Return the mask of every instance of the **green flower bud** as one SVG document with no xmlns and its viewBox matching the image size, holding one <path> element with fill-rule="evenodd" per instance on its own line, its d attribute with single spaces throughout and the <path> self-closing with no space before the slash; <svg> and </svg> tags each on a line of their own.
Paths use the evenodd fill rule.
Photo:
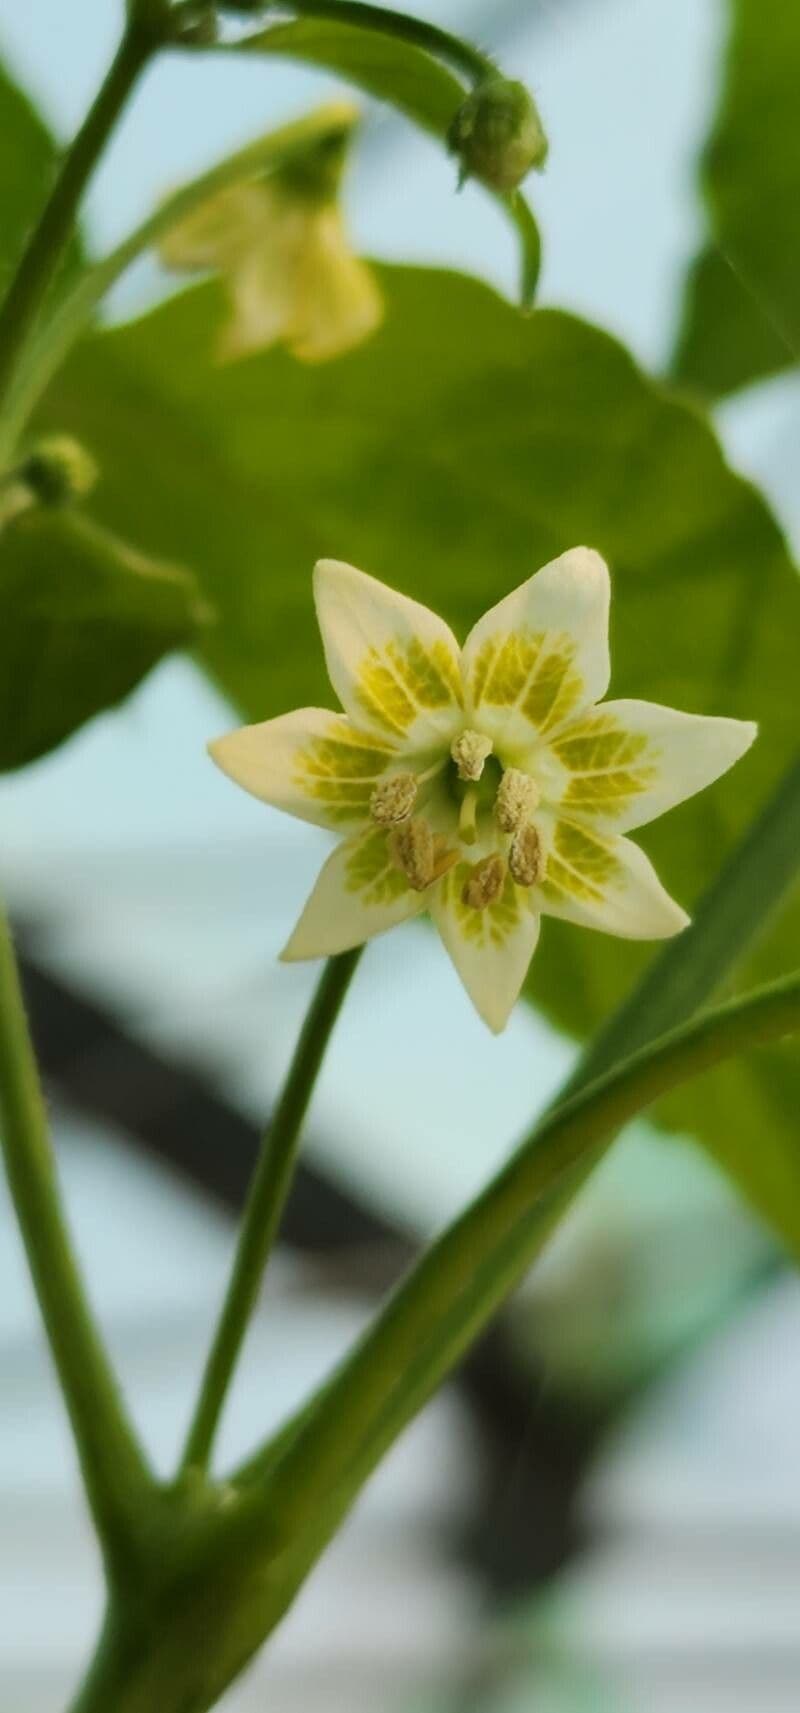
<svg viewBox="0 0 800 1713">
<path fill-rule="evenodd" d="M 455 116 L 448 134 L 448 147 L 461 161 L 461 182 L 472 176 L 496 191 L 514 190 L 532 169 L 543 167 L 547 154 L 547 141 L 538 111 L 531 95 L 522 83 L 507 80 L 499 75 L 478 86 L 465 100 Z"/>
<path fill-rule="evenodd" d="M 93 457 L 81 444 L 70 437 L 61 434 L 43 438 L 36 443 L 20 467 L 19 476 L 39 502 L 45 505 L 59 505 L 85 497 L 94 486 L 98 475 L 97 465 Z"/>
</svg>

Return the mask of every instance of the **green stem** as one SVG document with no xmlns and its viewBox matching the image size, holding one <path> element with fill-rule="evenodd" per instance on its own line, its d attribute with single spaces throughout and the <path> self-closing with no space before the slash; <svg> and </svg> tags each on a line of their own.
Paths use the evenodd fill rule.
<svg viewBox="0 0 800 1713">
<path fill-rule="evenodd" d="M 64 158 L 63 164 L 41 216 L 34 229 L 0 312 L 0 398 L 4 395 L 18 359 L 45 298 L 74 225 L 76 213 L 87 181 L 138 77 L 155 45 L 146 32 L 129 24 L 95 100 Z"/>
<path fill-rule="evenodd" d="M 700 904 L 692 925 L 661 952 L 636 989 L 585 1054 L 555 1103 L 556 1115 L 568 1098 L 594 1081 L 624 1056 L 680 1022 L 708 999 L 760 934 L 796 880 L 800 863 L 800 765 L 798 761 L 785 775 L 762 812 L 734 851 Z M 614 1136 L 609 1136 L 605 1144 L 587 1157 L 539 1210 L 537 1239 L 530 1244 L 529 1261 L 535 1257 Z M 246 1476 L 255 1478 L 274 1462 L 277 1446 L 269 1442 L 247 1467 Z M 287 1424 L 282 1437 L 289 1444 L 298 1429 L 299 1416 Z M 530 1140 L 530 1146 L 550 1118 L 547 1114 Z M 307 1412 L 310 1418 L 320 1400 L 313 1400 Z M 457 1317 L 458 1305 L 449 1312 Z"/>
<path fill-rule="evenodd" d="M 288 0 L 288 8 L 298 17 L 321 19 L 393 36 L 421 49 L 449 65 L 472 84 L 478 84 L 497 74 L 494 62 L 479 50 L 448 31 L 420 19 L 380 6 L 369 4 L 364 0 Z M 264 4 L 264 0 L 228 0 L 228 9 L 242 12 L 263 14 L 278 9 L 283 13 L 286 9 L 285 4 Z"/>
<path fill-rule="evenodd" d="M 269 1489 L 270 1514 L 290 1536 L 350 1501 L 376 1463 L 527 1270 L 549 1226 L 552 1202 L 625 1123 L 676 1085 L 734 1055 L 800 1030 L 800 973 L 709 1013 L 651 1044 L 561 1105 L 532 1133 L 482 1193 L 424 1255 L 303 1418 L 274 1469 Z M 257 1465 L 239 1473 L 250 1480 Z"/>
<path fill-rule="evenodd" d="M 103 1344 L 94 1325 L 64 1223 L 43 1100 L 27 1024 L 11 936 L 4 916 L 0 911 L 0 1124 L 9 1184 L 49 1342 L 69 1412 L 90 1505 L 110 1567 L 119 1569 L 126 1561 L 144 1490 L 150 1487 L 150 1476 L 124 1409 Z"/>
<path fill-rule="evenodd" d="M 301 1128 L 329 1040 L 361 954 L 361 948 L 328 961 L 320 980 L 300 1036 L 279 1104 L 266 1136 L 249 1193 L 230 1281 L 203 1377 L 200 1394 L 186 1444 L 182 1467 L 207 1467 L 223 1405 L 288 1194 Z"/>
<path fill-rule="evenodd" d="M 358 115 L 350 103 L 338 100 L 249 144 L 174 192 L 117 247 L 87 271 L 64 298 L 45 327 L 35 335 L 22 356 L 7 395 L 0 432 L 0 454 L 14 449 L 34 408 L 66 355 L 90 322 L 97 305 L 119 277 L 143 251 L 153 247 L 179 222 L 214 195 L 259 173 L 274 170 L 303 155 L 312 143 L 353 127 Z"/>
</svg>

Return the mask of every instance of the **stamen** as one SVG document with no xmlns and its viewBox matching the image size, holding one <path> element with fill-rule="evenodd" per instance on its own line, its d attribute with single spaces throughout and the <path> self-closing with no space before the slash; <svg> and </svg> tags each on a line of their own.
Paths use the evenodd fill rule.
<svg viewBox="0 0 800 1713">
<path fill-rule="evenodd" d="M 508 855 L 509 870 L 514 881 L 522 887 L 531 887 L 543 878 L 545 865 L 540 836 L 535 826 L 527 822 L 516 830 L 510 845 Z"/>
<path fill-rule="evenodd" d="M 460 807 L 459 818 L 459 835 L 463 843 L 470 845 L 474 844 L 477 836 L 477 820 L 478 792 L 473 788 L 469 788 L 465 794 Z"/>
<path fill-rule="evenodd" d="M 500 829 L 507 833 L 515 832 L 531 815 L 540 801 L 540 792 L 535 780 L 530 776 L 517 768 L 509 768 L 503 775 L 495 801 L 495 816 Z"/>
<path fill-rule="evenodd" d="M 412 889 L 422 891 L 436 878 L 437 856 L 434 834 L 427 821 L 420 817 L 416 817 L 391 830 L 389 837 L 389 851 L 394 863 L 403 873 Z"/>
<path fill-rule="evenodd" d="M 493 853 L 473 866 L 462 890 L 462 902 L 471 909 L 484 910 L 494 903 L 501 894 L 505 885 L 506 865 L 500 853 Z"/>
<path fill-rule="evenodd" d="M 457 863 L 459 859 L 459 851 L 449 847 L 446 836 L 440 833 L 434 836 L 434 870 L 433 879 L 437 880 Z"/>
<path fill-rule="evenodd" d="M 477 782 L 481 778 L 486 760 L 492 752 L 493 744 L 491 739 L 480 733 L 468 729 L 461 732 L 451 743 L 451 756 L 456 765 L 460 780 Z"/>
<path fill-rule="evenodd" d="M 406 820 L 414 807 L 418 791 L 418 781 L 411 772 L 396 774 L 378 781 L 370 797 L 370 813 L 373 821 L 382 826 L 392 826 Z"/>
</svg>

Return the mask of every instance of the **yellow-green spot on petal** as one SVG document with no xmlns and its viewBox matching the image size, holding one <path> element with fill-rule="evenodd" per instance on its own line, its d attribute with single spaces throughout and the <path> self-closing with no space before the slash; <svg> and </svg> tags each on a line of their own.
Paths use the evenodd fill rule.
<svg viewBox="0 0 800 1713">
<path fill-rule="evenodd" d="M 465 895 L 474 873 L 474 866 L 468 863 L 459 863 L 443 878 L 444 899 L 456 917 L 463 938 L 480 949 L 503 945 L 518 925 L 523 908 L 517 888 L 507 873 L 500 895 L 480 909 L 466 902 Z"/>
<path fill-rule="evenodd" d="M 583 693 L 583 680 L 575 667 L 576 645 L 566 633 L 536 632 L 528 629 L 489 637 L 479 651 L 472 673 L 472 698 L 476 710 L 483 704 L 496 708 L 519 709 L 542 734 L 562 722 L 578 704 Z"/>
<path fill-rule="evenodd" d="M 409 892 L 409 885 L 405 876 L 392 860 L 385 831 L 377 828 L 369 833 L 353 849 L 346 866 L 346 884 L 348 891 L 360 894 L 362 903 L 367 906 L 388 905 Z"/>
<path fill-rule="evenodd" d="M 405 736 L 419 713 L 461 704 L 461 690 L 458 663 L 445 644 L 438 641 L 427 647 L 416 637 L 406 642 L 390 641 L 383 649 L 371 648 L 361 665 L 358 677 L 358 698 L 370 716 L 394 734 Z"/>
<path fill-rule="evenodd" d="M 554 753 L 572 776 L 562 798 L 563 806 L 587 814 L 617 812 L 627 807 L 634 798 L 651 787 L 658 777 L 658 759 L 651 741 L 646 735 L 625 730 L 614 717 L 600 707 L 584 716 L 552 743 Z"/>
<path fill-rule="evenodd" d="M 542 883 L 542 893 L 553 898 L 563 895 L 586 901 L 601 901 L 608 887 L 620 872 L 620 865 L 614 853 L 600 836 L 572 823 L 563 820 L 556 822 L 551 849 L 548 853 L 545 878 Z"/>
<path fill-rule="evenodd" d="M 333 820 L 343 822 L 365 819 L 368 815 L 371 796 L 377 780 L 393 755 L 389 748 L 365 739 L 354 730 L 352 737 L 343 736 L 338 727 L 335 737 L 314 739 L 295 757 L 295 783 L 308 795 L 326 806 Z"/>
</svg>

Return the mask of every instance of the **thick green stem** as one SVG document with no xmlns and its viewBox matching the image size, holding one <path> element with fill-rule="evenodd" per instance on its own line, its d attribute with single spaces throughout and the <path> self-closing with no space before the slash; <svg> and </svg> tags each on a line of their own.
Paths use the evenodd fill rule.
<svg viewBox="0 0 800 1713">
<path fill-rule="evenodd" d="M 676 1085 L 727 1058 L 800 1030 L 800 975 L 795 975 L 707 1014 L 644 1049 L 558 1107 L 522 1145 L 482 1193 L 424 1255 L 302 1420 L 273 1471 L 275 1483 L 269 1497 L 270 1515 L 290 1532 L 310 1527 L 338 1501 L 348 1502 L 405 1424 L 411 1419 L 524 1273 L 542 1243 L 554 1199 L 629 1119 Z"/>
<path fill-rule="evenodd" d="M 328 961 L 306 1017 L 277 1110 L 267 1133 L 249 1193 L 230 1282 L 203 1377 L 199 1399 L 186 1444 L 182 1467 L 206 1467 L 229 1385 L 277 1232 L 291 1180 L 301 1128 L 329 1040 L 361 954 L 361 948 Z"/>
<path fill-rule="evenodd" d="M 736 848 L 698 908 L 694 922 L 680 937 L 669 943 L 595 1044 L 590 1045 L 554 1107 L 557 1116 L 566 1100 L 595 1081 L 616 1062 L 687 1017 L 713 994 L 764 928 L 796 880 L 800 858 L 800 763 L 796 763 L 781 781 L 759 817 Z M 526 1251 L 526 1266 L 533 1261 L 613 1137 L 610 1132 L 603 1142 L 583 1158 L 538 1207 Z M 459 1351 L 477 1327 L 471 1317 L 463 1341 L 458 1330 L 464 1307 L 458 1293 L 430 1319 L 429 1337 L 454 1338 Z M 267 1444 L 241 1474 L 256 1479 L 274 1461 L 276 1445 Z M 551 1120 L 547 1114 L 527 1142 L 534 1154 Z M 300 1427 L 300 1416 L 285 1426 L 285 1443 L 289 1444 Z M 319 1397 L 301 1415 L 308 1420 L 324 1406 Z M 392 1314 L 402 1313 L 402 1295 L 390 1306 Z M 346 1368 L 337 1384 L 346 1387 Z M 383 1382 L 389 1391 L 388 1369 Z"/>
<path fill-rule="evenodd" d="M 473 84 L 478 84 L 497 73 L 492 60 L 475 47 L 449 32 L 424 20 L 360 0 L 288 0 L 288 8 L 298 17 L 309 17 L 338 23 L 393 36 L 423 50 L 447 64 Z M 286 7 L 254 0 L 229 0 L 229 9 L 243 12 L 264 14 L 277 9 L 283 12 Z"/>
<path fill-rule="evenodd" d="M 8 1180 L 49 1342 L 69 1412 L 92 1513 L 112 1572 L 125 1565 L 143 1493 L 151 1479 L 121 1400 L 109 1362 L 92 1318 L 64 1224 L 41 1090 L 27 1024 L 12 942 L 5 918 L 0 913 L 0 1122 Z"/>
<path fill-rule="evenodd" d="M 4 395 L 17 361 L 40 310 L 71 233 L 84 188 L 138 76 L 153 49 L 153 41 L 146 32 L 130 24 L 96 98 L 65 157 L 63 165 L 40 218 L 33 231 L 0 312 L 0 399 Z"/>
</svg>

